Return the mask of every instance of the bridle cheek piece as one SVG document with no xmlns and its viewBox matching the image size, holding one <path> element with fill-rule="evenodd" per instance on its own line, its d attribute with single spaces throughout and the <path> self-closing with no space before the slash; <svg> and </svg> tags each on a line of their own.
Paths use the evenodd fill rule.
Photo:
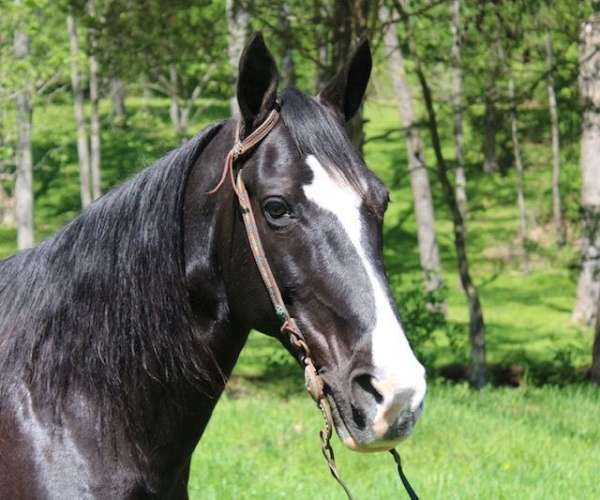
<svg viewBox="0 0 600 500">
<path fill-rule="evenodd" d="M 238 200 L 246 233 L 254 259 L 271 301 L 277 318 L 281 323 L 280 331 L 297 351 L 300 360 L 304 367 L 305 383 L 308 392 L 318 405 L 323 415 L 324 425 L 320 432 L 321 450 L 326 460 L 332 475 L 344 490 L 348 498 L 353 499 L 349 489 L 341 478 L 336 466 L 334 454 L 330 442 L 334 426 L 330 403 L 325 394 L 325 383 L 319 374 L 310 354 L 310 350 L 298 325 L 287 309 L 268 261 L 263 247 L 247 190 L 244 183 L 241 168 L 235 178 L 234 169 L 235 161 L 256 147 L 271 131 L 279 121 L 280 116 L 278 108 L 272 110 L 265 120 L 249 135 L 243 140 L 239 140 L 240 124 L 236 125 L 235 144 L 227 155 L 221 176 L 217 184 L 206 194 L 213 194 L 217 192 L 228 177 Z M 399 454 L 393 449 L 390 450 L 397 464 L 401 480 L 412 500 L 419 499 L 403 474 Z"/>
</svg>

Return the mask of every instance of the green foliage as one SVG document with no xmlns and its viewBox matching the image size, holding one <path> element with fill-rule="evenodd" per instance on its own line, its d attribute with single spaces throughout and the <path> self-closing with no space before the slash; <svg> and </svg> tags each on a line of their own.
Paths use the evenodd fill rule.
<svg viewBox="0 0 600 500">
<path fill-rule="evenodd" d="M 46 99 L 45 93 L 50 92 L 54 86 L 64 78 L 68 51 L 64 16 L 60 8 L 62 3 L 50 0 L 31 0 L 20 2 L 9 0 L 0 0 L 0 172 L 12 170 L 13 156 L 15 151 L 14 140 L 16 133 L 14 125 L 14 96 L 23 89 L 28 89 L 32 94 L 34 106 Z M 25 33 L 29 40 L 27 57 L 16 57 L 13 44 L 16 31 Z"/>
<path fill-rule="evenodd" d="M 104 2 L 102 21 L 99 27 L 99 38 L 101 63 L 107 74 L 135 81 L 142 75 L 149 77 L 155 91 L 169 95 L 169 68 L 174 67 L 178 76 L 177 90 L 181 96 L 190 96 L 197 85 L 201 85 L 203 96 L 227 96 L 233 81 L 227 57 L 227 28 L 225 20 L 225 1 L 203 1 L 180 0 L 173 1 L 157 0 L 138 2 L 131 2 L 127 0 Z"/>
<path fill-rule="evenodd" d="M 24 85 L 33 83 L 34 87 L 40 88 L 65 65 L 68 52 L 66 38 L 65 19 L 60 7 L 62 3 L 51 0 L 31 0 L 20 2 L 9 0 L 0 0 L 0 69 L 0 88 L 3 98 L 11 97 L 9 95 Z M 30 38 L 29 57 L 22 59 L 17 59 L 14 54 L 13 47 L 13 39 L 15 31 L 21 31 L 26 33 Z"/>
<path fill-rule="evenodd" d="M 417 357 L 432 375 L 437 363 L 441 347 L 448 347 L 451 351 L 455 360 L 459 362 L 466 362 L 466 333 L 464 325 L 453 323 L 448 320 L 444 311 L 448 293 L 445 287 L 432 292 L 424 291 L 421 279 L 413 279 L 408 286 L 402 286 L 402 277 L 394 274 L 389 281 L 395 293 L 395 298 L 401 312 L 402 326 Z"/>
</svg>

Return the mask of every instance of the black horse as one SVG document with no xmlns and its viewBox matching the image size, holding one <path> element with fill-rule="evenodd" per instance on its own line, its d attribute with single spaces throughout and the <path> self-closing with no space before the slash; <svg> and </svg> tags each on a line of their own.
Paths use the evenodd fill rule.
<svg viewBox="0 0 600 500">
<path fill-rule="evenodd" d="M 104 196 L 54 236 L 34 248 L 0 262 L 0 498 L 104 499 L 185 498 L 191 457 L 251 329 L 278 336 L 279 323 L 253 260 L 232 187 L 226 183 L 215 194 L 207 194 L 219 179 L 227 153 L 234 145 L 235 120 L 213 125 L 123 185 Z M 275 106 L 281 106 L 281 119 L 261 144 L 240 163 L 266 253 L 286 304 L 301 327 L 326 386 L 338 434 L 346 445 L 357 450 L 387 450 L 410 432 L 420 412 L 425 391 L 424 370 L 414 356 L 404 336 L 386 280 L 382 260 L 382 220 L 388 199 L 387 189 L 366 167 L 349 142 L 343 127 L 360 106 L 372 66 L 368 43 L 362 41 L 346 66 L 316 98 L 289 88 L 277 103 L 278 77 L 274 59 L 258 35 L 246 47 L 240 62 L 237 91 L 242 138 L 252 132 Z"/>
</svg>

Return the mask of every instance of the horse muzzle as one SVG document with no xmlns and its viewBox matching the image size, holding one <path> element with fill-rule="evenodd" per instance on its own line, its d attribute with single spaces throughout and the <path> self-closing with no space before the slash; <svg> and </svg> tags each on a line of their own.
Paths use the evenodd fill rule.
<svg viewBox="0 0 600 500">
<path fill-rule="evenodd" d="M 359 373 L 351 378 L 351 397 L 349 403 L 344 403 L 347 398 L 340 397 L 339 391 L 332 390 L 329 397 L 337 433 L 344 444 L 352 450 L 366 452 L 386 451 L 393 448 L 411 433 L 423 410 L 426 387 L 424 370 L 421 370 L 410 384 L 403 384 L 392 378 L 377 377 L 367 373 Z"/>
</svg>

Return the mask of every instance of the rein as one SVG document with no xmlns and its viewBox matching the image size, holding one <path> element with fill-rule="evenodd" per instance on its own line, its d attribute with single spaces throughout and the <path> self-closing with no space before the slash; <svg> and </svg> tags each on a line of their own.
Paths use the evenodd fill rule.
<svg viewBox="0 0 600 500">
<path fill-rule="evenodd" d="M 287 309 L 265 253 L 256 222 L 247 190 L 243 181 L 241 168 L 236 178 L 234 172 L 235 161 L 258 145 L 276 125 L 279 119 L 279 109 L 273 109 L 261 125 L 241 142 L 239 138 L 239 121 L 236 129 L 235 144 L 228 153 L 220 180 L 207 194 L 215 194 L 229 177 L 233 189 L 238 198 L 245 229 L 253 256 L 274 308 L 277 319 L 281 322 L 280 332 L 288 337 L 290 344 L 294 346 L 304 367 L 305 383 L 308 392 L 320 408 L 324 421 L 324 425 L 320 432 L 321 450 L 332 475 L 343 489 L 349 500 L 352 500 L 351 492 L 339 474 L 335 461 L 334 453 L 330 443 L 334 426 L 331 407 L 325 393 L 325 385 L 310 355 L 310 350 L 298 325 Z M 400 456 L 394 448 L 390 450 L 397 465 L 399 476 L 411 500 L 419 500 L 407 479 L 402 469 Z"/>
</svg>

